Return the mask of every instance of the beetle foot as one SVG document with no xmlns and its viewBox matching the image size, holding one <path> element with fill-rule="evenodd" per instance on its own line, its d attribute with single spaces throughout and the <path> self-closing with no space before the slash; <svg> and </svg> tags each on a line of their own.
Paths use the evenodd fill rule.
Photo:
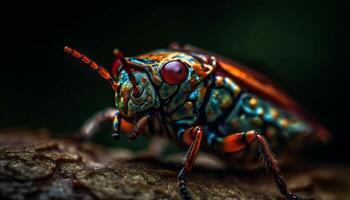
<svg viewBox="0 0 350 200">
<path fill-rule="evenodd" d="M 192 200 L 192 198 L 187 188 L 186 181 L 186 180 L 183 174 L 182 174 L 178 177 L 179 179 L 179 192 L 182 200 Z"/>
<path fill-rule="evenodd" d="M 136 134 L 133 130 L 133 132 L 129 134 L 128 139 L 130 141 L 132 141 L 136 139 L 138 135 L 139 134 Z"/>
<path fill-rule="evenodd" d="M 290 200 L 313 200 L 311 199 L 304 199 L 290 192 L 288 192 L 286 196 L 287 199 Z"/>
<path fill-rule="evenodd" d="M 119 133 L 113 132 L 115 133 L 111 133 L 113 134 L 111 135 L 113 139 L 118 140 L 120 139 L 120 137 Z"/>
</svg>

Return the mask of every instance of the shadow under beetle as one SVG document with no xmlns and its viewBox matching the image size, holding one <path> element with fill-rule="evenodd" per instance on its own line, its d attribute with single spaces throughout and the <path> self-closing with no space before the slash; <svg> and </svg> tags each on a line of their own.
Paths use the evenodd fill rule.
<svg viewBox="0 0 350 200">
<path fill-rule="evenodd" d="M 113 131 L 112 136 L 118 140 L 120 129 L 130 130 L 129 139 L 134 140 L 141 134 L 154 134 L 168 136 L 171 140 L 188 146 L 188 151 L 178 175 L 181 199 L 192 199 L 186 185 L 185 176 L 192 168 L 199 150 L 203 149 L 230 162 L 251 158 L 256 151 L 250 151 L 249 148 L 258 148 L 267 169 L 272 175 L 281 194 L 288 200 L 302 199 L 288 190 L 286 184 L 281 175 L 281 171 L 266 139 L 270 140 L 274 149 L 280 151 L 297 146 L 302 146 L 308 143 L 326 141 L 330 138 L 329 132 L 306 112 L 292 99 L 266 77 L 236 62 L 210 52 L 188 45 L 181 46 L 174 42 L 166 49 L 157 50 L 134 57 L 124 57 L 120 51 L 114 49 L 115 60 L 113 64 L 111 74 L 103 67 L 76 50 L 66 46 L 63 50 L 87 64 L 109 82 L 115 92 L 116 109 L 110 108 L 100 112 L 91 118 L 83 125 L 81 133 L 83 137 L 88 138 L 92 136 L 100 123 L 107 120 L 113 120 Z"/>
</svg>

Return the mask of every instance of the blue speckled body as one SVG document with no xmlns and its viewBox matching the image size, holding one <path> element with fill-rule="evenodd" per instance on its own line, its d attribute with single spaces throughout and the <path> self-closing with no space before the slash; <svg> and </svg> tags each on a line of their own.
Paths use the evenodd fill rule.
<svg viewBox="0 0 350 200">
<path fill-rule="evenodd" d="M 188 46 L 181 47 L 175 44 L 171 49 L 159 50 L 133 57 L 123 57 L 119 50 L 114 51 L 116 58 L 112 67 L 112 76 L 107 70 L 76 50 L 69 47 L 63 48 L 66 52 L 81 60 L 99 73 L 101 77 L 108 81 L 115 92 L 116 109 L 108 109 L 98 113 L 84 124 L 82 128 L 83 136 L 91 137 L 97 125 L 104 120 L 113 119 L 113 132 L 112 137 L 118 139 L 120 128 L 126 130 L 127 124 L 133 123 L 132 131 L 129 135 L 129 140 L 135 140 L 140 133 L 167 135 L 174 141 L 189 146 L 186 157 L 178 174 L 180 193 L 182 200 L 192 199 L 187 189 L 185 176 L 192 168 L 200 148 L 222 157 L 231 165 L 233 160 L 240 162 L 233 162 L 243 167 L 254 167 L 257 156 L 251 156 L 258 145 L 267 170 L 270 171 L 281 194 L 289 200 L 297 200 L 302 199 L 289 191 L 281 175 L 280 169 L 267 141 L 271 141 L 273 149 L 278 151 L 293 146 L 303 146 L 304 142 L 312 138 L 325 141 L 329 135 L 326 129 L 301 110 L 298 104 L 270 81 L 262 75 L 212 53 Z"/>
<path fill-rule="evenodd" d="M 135 98 L 123 95 L 123 91 L 116 93 L 116 104 L 123 115 L 132 119 L 135 113 L 151 112 L 152 122 L 147 125 L 146 132 L 153 134 L 160 134 L 168 136 L 179 143 L 183 142 L 183 135 L 186 129 L 195 126 L 202 126 L 204 129 L 203 141 L 201 147 L 216 154 L 221 153 L 218 146 L 224 137 L 230 135 L 251 130 L 256 130 L 270 140 L 274 149 L 278 151 L 284 149 L 295 138 L 304 138 L 312 133 L 313 130 L 311 125 L 294 114 L 268 100 L 239 84 L 228 74 L 216 69 L 212 66 L 205 64 L 195 57 L 187 53 L 165 50 L 160 50 L 134 57 L 127 58 L 128 62 L 142 67 L 142 71 L 137 71 L 133 73 L 137 80 L 146 79 L 142 84 L 143 88 L 143 93 L 140 98 Z M 165 62 L 166 64 L 170 60 L 179 60 L 188 65 L 189 69 L 188 79 L 178 85 L 170 85 L 161 80 L 160 71 Z M 118 80 L 123 90 L 130 90 L 124 93 L 130 93 L 132 86 L 125 71 L 121 71 Z"/>
<path fill-rule="evenodd" d="M 188 97 L 183 104 L 178 107 L 171 113 L 164 113 L 163 117 L 170 135 L 176 134 L 176 138 L 180 139 L 186 128 L 199 124 L 203 125 L 205 130 L 205 147 L 212 151 L 217 151 L 216 147 L 222 138 L 231 134 L 242 132 L 249 130 L 257 130 L 268 138 L 277 149 L 283 149 L 284 145 L 297 136 L 305 136 L 311 133 L 311 127 L 307 124 L 288 112 L 276 106 L 272 103 L 254 94 L 244 90 L 229 77 L 214 74 L 203 81 Z M 164 104 L 161 110 L 167 110 L 168 105 Z M 205 91 L 204 94 L 200 95 L 200 91 Z"/>
</svg>

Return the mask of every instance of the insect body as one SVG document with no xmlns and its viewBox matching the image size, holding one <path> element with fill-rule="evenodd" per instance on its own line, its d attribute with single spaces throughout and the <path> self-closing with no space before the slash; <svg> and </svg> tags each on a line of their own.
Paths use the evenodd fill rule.
<svg viewBox="0 0 350 200">
<path fill-rule="evenodd" d="M 186 187 L 185 175 L 190 171 L 200 148 L 208 151 L 224 158 L 242 159 L 249 158 L 247 149 L 257 147 L 252 144 L 259 144 L 266 166 L 271 173 L 281 194 L 288 199 L 302 199 L 288 191 L 276 161 L 265 138 L 271 141 L 275 149 L 280 150 L 286 149 L 291 141 L 297 140 L 300 145 L 313 139 L 326 140 L 329 133 L 321 126 L 301 111 L 301 107 L 263 76 L 234 62 L 217 55 L 189 46 L 172 45 L 169 49 L 158 50 L 135 57 L 123 57 L 120 51 L 114 51 L 116 58 L 112 67 L 112 76 L 108 73 L 106 69 L 98 65 L 93 61 L 70 47 L 65 47 L 65 51 L 89 65 L 111 84 L 115 93 L 116 109 L 108 109 L 99 113 L 92 118 L 83 126 L 82 133 L 88 137 L 92 135 L 99 122 L 109 119 L 113 119 L 113 138 L 119 138 L 119 132 L 121 128 L 127 128 L 124 122 L 135 124 L 129 136 L 130 141 L 136 138 L 141 133 L 164 135 L 179 143 L 189 146 L 186 158 L 178 175 L 180 183 L 180 194 L 183 199 L 192 199 Z"/>
</svg>

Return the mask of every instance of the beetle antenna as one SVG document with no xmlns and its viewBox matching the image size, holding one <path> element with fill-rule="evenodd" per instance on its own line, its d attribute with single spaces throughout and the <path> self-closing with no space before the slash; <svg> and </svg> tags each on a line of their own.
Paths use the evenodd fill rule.
<svg viewBox="0 0 350 200">
<path fill-rule="evenodd" d="M 133 87 L 133 94 L 136 98 L 137 97 L 140 95 L 140 88 L 137 83 L 135 76 L 132 73 L 132 69 L 131 71 L 130 65 L 123 56 L 123 55 L 118 49 L 114 49 L 113 52 L 113 53 L 120 61 L 123 67 L 127 73 L 129 79 Z"/>
<path fill-rule="evenodd" d="M 88 65 L 93 69 L 99 73 L 101 77 L 107 80 L 111 85 L 114 91 L 117 91 L 118 87 L 119 87 L 117 82 L 113 80 L 113 79 L 108 71 L 103 67 L 98 64 L 94 61 L 89 58 L 78 51 L 70 47 L 66 46 L 65 48 L 64 46 L 64 51 L 69 54 L 70 54 L 74 57 L 80 60 L 84 63 Z"/>
</svg>

